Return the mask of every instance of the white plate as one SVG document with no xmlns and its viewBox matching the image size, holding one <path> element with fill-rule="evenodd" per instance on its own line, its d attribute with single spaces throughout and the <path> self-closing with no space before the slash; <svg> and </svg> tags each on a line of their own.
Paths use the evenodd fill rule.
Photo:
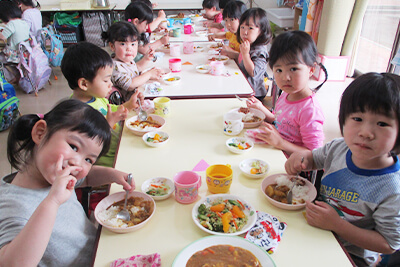
<svg viewBox="0 0 400 267">
<path fill-rule="evenodd" d="M 220 55 L 213 55 L 209 57 L 208 56 L 208 61 L 210 62 L 215 61 L 219 61 L 224 63 L 222 64 L 226 64 L 229 60 L 229 57 L 228 56 Z"/>
<path fill-rule="evenodd" d="M 165 121 L 166 122 L 164 118 L 160 116 L 152 114 L 149 114 L 149 118 L 150 117 L 159 124 L 162 126 L 158 128 L 156 128 L 145 130 L 140 130 L 135 128 L 131 126 L 131 122 L 134 122 L 138 120 L 138 116 L 137 115 L 125 120 L 125 126 L 134 134 L 139 136 L 143 136 L 146 133 L 152 131 L 156 131 L 161 130 L 161 128 L 165 125 Z"/>
<path fill-rule="evenodd" d="M 196 31 L 196 35 L 202 37 L 206 37 L 208 34 L 208 32 L 204 30 L 200 31 Z"/>
<path fill-rule="evenodd" d="M 254 114 L 256 116 L 260 118 L 261 118 L 261 120 L 257 122 L 243 122 L 244 124 L 244 128 L 254 128 L 260 126 L 262 122 L 263 122 L 265 118 L 265 114 L 261 111 L 257 109 L 251 108 L 250 107 L 250 112 Z M 238 113 L 244 116 L 244 113 L 239 112 L 239 108 L 238 108 L 228 111 L 231 112 Z"/>
<path fill-rule="evenodd" d="M 227 148 L 232 152 L 237 154 L 241 154 L 246 152 L 250 150 L 254 147 L 254 142 L 249 139 L 242 137 L 234 137 L 227 140 L 226 143 Z M 240 149 L 234 146 L 229 145 L 229 144 L 234 143 L 242 143 L 245 142 L 249 144 L 250 146 L 249 148 L 245 149 Z"/>
<path fill-rule="evenodd" d="M 148 179 L 142 184 L 141 188 L 142 192 L 151 197 L 155 200 L 163 200 L 168 198 L 173 193 L 175 188 L 174 183 L 173 181 L 167 178 L 159 177 L 155 178 L 152 178 Z M 150 187 L 151 184 L 161 185 L 165 185 L 169 186 L 169 190 L 168 190 L 167 194 L 160 196 L 154 196 L 146 193 Z"/>
<path fill-rule="evenodd" d="M 177 18 L 175 17 L 179 14 L 170 14 L 172 15 L 168 15 L 167 18 L 171 18 L 175 20 L 183 20 L 183 18 Z M 183 17 L 185 18 L 188 16 L 186 15 Z"/>
<path fill-rule="evenodd" d="M 175 85 L 179 83 L 180 83 L 181 79 L 181 77 L 179 76 L 170 75 L 169 77 L 163 78 L 164 83 L 168 85 Z M 171 79 L 175 79 L 171 81 L 168 80 Z"/>
<path fill-rule="evenodd" d="M 226 236 L 234 236 L 244 234 L 252 228 L 256 222 L 257 218 L 256 210 L 246 201 L 234 195 L 226 194 L 214 194 L 205 197 L 195 204 L 192 210 L 192 218 L 195 224 L 202 230 L 210 234 Z M 215 232 L 207 229 L 202 226 L 199 221 L 197 217 L 198 213 L 198 209 L 201 204 L 209 205 L 218 199 L 224 199 L 222 200 L 228 199 L 239 200 L 245 207 L 244 212 L 248 218 L 247 224 L 241 229 L 243 230 L 233 233 L 229 233 Z"/>
<path fill-rule="evenodd" d="M 250 178 L 254 178 L 257 179 L 265 177 L 268 172 L 270 167 L 268 163 L 262 160 L 256 159 L 246 159 L 241 162 L 240 161 L 239 167 L 241 171 L 242 171 L 244 175 Z M 252 163 L 258 161 L 266 168 L 265 172 L 264 172 L 260 174 L 252 174 L 251 171 L 252 167 Z"/>
<path fill-rule="evenodd" d="M 196 71 L 200 73 L 206 74 L 210 72 L 211 68 L 208 64 L 202 64 L 204 65 L 200 65 L 196 66 Z"/>
<path fill-rule="evenodd" d="M 174 261 L 171 267 L 179 267 L 186 266 L 187 262 L 193 254 L 208 247 L 218 245 L 230 245 L 244 249 L 250 251 L 260 262 L 262 267 L 272 267 L 276 266 L 274 262 L 270 257 L 267 252 L 258 246 L 245 239 L 240 237 L 228 236 L 208 236 L 195 241 L 187 246 L 179 252 Z"/>
<path fill-rule="evenodd" d="M 151 147 L 157 147 L 161 146 L 169 141 L 169 136 L 166 132 L 158 131 L 152 131 L 144 134 L 142 138 L 145 144 Z M 166 138 L 166 140 L 162 142 L 148 142 L 147 140 L 149 137 L 153 139 L 156 134 L 160 135 L 162 137 Z"/>
<path fill-rule="evenodd" d="M 195 45 L 194 48 L 194 52 L 203 52 L 204 50 L 204 46 L 200 45 Z"/>
</svg>

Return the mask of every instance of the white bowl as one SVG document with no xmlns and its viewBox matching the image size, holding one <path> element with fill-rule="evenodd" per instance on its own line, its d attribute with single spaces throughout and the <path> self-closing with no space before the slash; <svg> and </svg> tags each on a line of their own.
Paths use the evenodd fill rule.
<svg viewBox="0 0 400 267">
<path fill-rule="evenodd" d="M 215 61 L 219 61 L 224 63 L 225 64 L 229 61 L 229 57 L 228 56 L 220 55 L 211 55 L 213 56 L 209 56 L 208 59 L 209 62 Z"/>
<path fill-rule="evenodd" d="M 204 50 L 204 46 L 200 45 L 195 45 L 194 47 L 194 51 L 197 52 L 203 52 Z"/>
<path fill-rule="evenodd" d="M 211 50 L 216 50 L 218 51 L 222 49 L 223 44 L 220 42 L 215 42 L 217 43 L 213 43 L 209 45 L 208 44 L 208 48 Z"/>
<path fill-rule="evenodd" d="M 246 201 L 234 195 L 228 194 L 214 194 L 205 197 L 195 204 L 192 210 L 192 218 L 195 224 L 202 230 L 210 234 L 227 236 L 231 236 L 240 235 L 245 233 L 253 227 L 256 222 L 257 218 L 256 210 Z M 244 207 L 243 211 L 248 218 L 248 221 L 240 231 L 234 233 L 230 233 L 218 232 L 212 231 L 204 227 L 200 224 L 200 220 L 198 218 L 198 209 L 201 204 L 205 204 L 208 208 L 212 202 L 219 200 L 217 199 L 228 200 L 238 200 L 242 203 Z"/>
<path fill-rule="evenodd" d="M 257 109 L 253 108 L 250 108 L 250 112 L 261 119 L 260 121 L 252 122 L 245 122 L 242 120 L 244 124 L 244 128 L 255 128 L 261 125 L 265 118 L 265 114 L 261 111 Z M 240 108 L 236 108 L 229 111 L 230 112 L 238 113 L 242 115 L 244 119 L 244 113 L 240 112 L 239 111 Z"/>
<path fill-rule="evenodd" d="M 254 178 L 257 179 L 265 177 L 266 173 L 267 174 L 270 167 L 268 163 L 262 160 L 256 159 L 246 159 L 241 162 L 240 161 L 239 167 L 241 171 L 242 171 L 244 175 L 250 178 Z M 265 171 L 261 173 L 257 173 L 257 174 L 251 172 L 251 171 L 254 167 L 253 168 L 253 163 L 258 162 L 261 166 L 265 167 Z"/>
<path fill-rule="evenodd" d="M 116 202 L 120 201 L 125 199 L 125 191 L 121 192 L 118 192 L 110 195 L 101 200 L 96 206 L 94 215 L 98 223 L 109 230 L 116 233 L 126 233 L 130 232 L 135 231 L 143 227 L 151 218 L 154 214 L 156 207 L 154 200 L 146 194 L 141 192 L 134 191 L 128 194 L 128 198 L 133 197 L 139 197 L 146 201 L 150 201 L 151 209 L 151 215 L 147 219 L 140 223 L 136 225 L 129 227 L 124 228 L 120 227 L 113 227 L 107 224 L 99 217 L 99 213 L 105 210 Z"/>
<path fill-rule="evenodd" d="M 208 64 L 202 64 L 204 65 L 200 65 L 196 66 L 196 71 L 200 73 L 206 74 L 210 72 L 211 68 Z"/>
<path fill-rule="evenodd" d="M 142 138 L 145 144 L 151 147 L 159 147 L 168 142 L 169 138 L 169 136 L 166 132 L 158 131 L 150 131 L 152 132 L 145 133 Z M 167 139 L 161 142 L 156 142 L 152 140 L 155 136 L 157 133 L 161 138 L 165 138 Z M 150 141 L 149 139 L 150 137 Z"/>
<path fill-rule="evenodd" d="M 276 184 L 276 179 L 280 176 L 286 176 L 289 178 L 294 176 L 292 175 L 284 174 L 284 173 L 282 174 L 276 174 L 268 176 L 263 180 L 261 184 L 261 188 L 262 192 L 269 202 L 273 205 L 279 208 L 287 210 L 297 210 L 302 209 L 304 208 L 306 204 L 305 203 L 301 204 L 288 204 L 277 201 L 267 195 L 265 191 L 268 186 L 272 184 Z M 305 181 L 305 185 L 309 188 L 307 195 L 308 196 L 308 200 L 312 201 L 316 198 L 317 194 L 316 188 L 315 188 L 313 184 L 306 179 L 305 179 L 301 177 L 297 177 L 300 179 L 304 181 Z"/>
<path fill-rule="evenodd" d="M 200 21 L 204 19 L 203 16 L 202 16 L 198 14 L 191 14 L 190 16 L 189 14 L 189 19 L 190 17 L 192 21 Z"/>
<path fill-rule="evenodd" d="M 158 177 L 156 178 L 152 178 L 147 180 L 142 184 L 141 188 L 142 192 L 148 195 L 154 199 L 155 200 L 162 200 L 166 199 L 171 196 L 175 189 L 174 182 L 171 180 L 167 178 Z M 155 188 L 151 185 L 159 185 L 165 187 L 167 187 L 166 194 L 157 196 L 147 193 L 150 189 Z"/>
<path fill-rule="evenodd" d="M 201 37 L 205 37 L 208 36 L 208 32 L 204 30 L 200 31 L 196 31 L 196 35 Z"/>
<path fill-rule="evenodd" d="M 150 129 L 144 129 L 142 130 L 132 126 L 131 123 L 132 123 L 138 120 L 138 116 L 134 116 L 130 118 L 125 121 L 125 125 L 132 133 L 136 135 L 141 136 L 148 132 L 152 131 L 159 130 L 164 126 L 166 122 L 164 118 L 160 116 L 152 114 L 147 115 L 150 117 L 161 126 L 158 128 L 150 127 Z"/>
<path fill-rule="evenodd" d="M 241 137 L 234 137 L 227 140 L 226 143 L 227 148 L 232 152 L 237 154 L 241 154 L 251 150 L 254 146 L 254 142 L 249 139 Z M 243 145 L 243 149 L 241 149 L 236 146 L 234 146 L 239 144 L 241 144 L 242 147 Z M 235 145 L 231 145 L 234 144 L 236 144 Z"/>
<path fill-rule="evenodd" d="M 178 76 L 173 75 L 175 76 L 171 76 L 169 77 L 163 78 L 164 83 L 168 85 L 175 85 L 179 83 L 180 83 L 181 79 L 181 78 L 182 77 Z"/>
<path fill-rule="evenodd" d="M 162 72 L 161 77 L 162 79 L 167 78 L 169 78 L 171 75 L 171 70 L 168 68 L 160 68 L 160 69 Z"/>
</svg>

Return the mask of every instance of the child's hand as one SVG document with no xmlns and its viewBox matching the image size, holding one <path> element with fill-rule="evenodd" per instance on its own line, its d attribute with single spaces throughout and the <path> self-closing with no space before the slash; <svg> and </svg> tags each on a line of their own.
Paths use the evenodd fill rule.
<svg viewBox="0 0 400 267">
<path fill-rule="evenodd" d="M 149 48 L 145 54 L 144 57 L 146 60 L 151 61 L 154 59 L 154 51 L 150 46 Z"/>
<path fill-rule="evenodd" d="M 221 30 L 216 28 L 209 28 L 208 31 L 210 33 L 216 34 L 217 33 L 221 32 Z"/>
<path fill-rule="evenodd" d="M 128 110 L 123 105 L 119 105 L 116 111 L 114 112 L 112 112 L 110 103 L 109 105 L 108 103 L 108 110 L 106 118 L 112 128 L 117 122 L 118 122 L 127 118 L 128 114 Z"/>
<path fill-rule="evenodd" d="M 161 39 L 160 38 L 161 42 L 163 45 L 167 45 L 169 42 L 169 38 L 168 34 L 165 34 Z"/>
<path fill-rule="evenodd" d="M 157 80 L 161 78 L 162 74 L 163 73 L 161 69 L 155 68 L 154 68 L 148 72 L 151 74 L 151 78 L 149 79 Z"/>
<path fill-rule="evenodd" d="M 240 47 L 240 52 L 242 55 L 246 55 L 249 54 L 250 50 L 250 42 L 246 40 L 244 41 L 242 41 L 244 42 L 240 44 L 239 49 Z"/>
<path fill-rule="evenodd" d="M 323 229 L 328 230 L 334 230 L 337 224 L 338 220 L 342 220 L 338 214 L 334 208 L 327 203 L 320 201 L 315 201 L 315 204 L 309 201 L 306 201 L 306 218 L 309 225 Z"/>
<path fill-rule="evenodd" d="M 259 129 L 263 132 L 258 134 L 257 133 L 256 137 L 266 142 L 270 145 L 276 148 L 281 149 L 282 149 L 281 144 L 283 140 L 283 139 L 278 131 L 275 127 L 275 126 L 269 123 L 263 122 L 261 127 Z"/>
<path fill-rule="evenodd" d="M 285 169 L 287 173 L 291 175 L 295 175 L 304 170 L 307 170 L 307 167 L 309 163 L 308 161 L 308 157 L 303 155 L 305 154 L 301 152 L 295 152 L 293 153 L 292 153 L 285 163 Z"/>
<path fill-rule="evenodd" d="M 163 20 L 164 19 L 166 18 L 166 14 L 165 14 L 164 10 L 160 10 L 158 13 L 158 18 Z"/>
<path fill-rule="evenodd" d="M 261 101 L 256 98 L 256 97 L 253 96 L 249 98 L 248 99 L 246 102 L 247 107 L 251 108 L 255 108 L 256 109 L 261 110 L 264 106 Z"/>
<path fill-rule="evenodd" d="M 208 40 L 211 41 L 215 41 L 215 36 L 213 35 L 208 35 Z"/>
<path fill-rule="evenodd" d="M 130 111 L 139 107 L 138 102 L 137 103 L 138 97 L 140 100 L 142 104 L 144 101 L 144 96 L 142 92 L 138 92 L 140 91 L 138 89 L 124 105 L 128 110 L 129 111 Z"/>
<path fill-rule="evenodd" d="M 208 27 L 208 26 L 210 23 L 210 21 L 204 21 L 203 23 L 203 27 Z"/>
<path fill-rule="evenodd" d="M 122 185 L 124 190 L 128 190 L 130 192 L 134 191 L 135 187 L 135 182 L 133 178 L 130 186 L 127 182 L 128 174 L 129 173 L 122 172 L 115 169 L 113 169 L 113 173 L 112 178 L 113 176 L 113 182 Z"/>
</svg>

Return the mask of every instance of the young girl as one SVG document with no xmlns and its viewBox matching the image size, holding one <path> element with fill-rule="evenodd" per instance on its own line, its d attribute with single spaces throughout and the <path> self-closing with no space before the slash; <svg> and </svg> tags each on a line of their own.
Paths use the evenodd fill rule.
<svg viewBox="0 0 400 267">
<path fill-rule="evenodd" d="M 136 28 L 141 36 L 139 44 L 138 54 L 135 60 L 139 66 L 143 64 L 145 65 L 147 60 L 145 58 L 143 63 L 141 58 L 145 55 L 152 57 L 155 50 L 160 47 L 169 43 L 169 38 L 167 34 L 162 37 L 162 38 L 155 41 L 150 44 L 150 34 L 146 33 L 149 24 L 153 22 L 153 15 L 152 10 L 147 4 L 142 1 L 135 1 L 127 6 L 125 10 L 125 20 L 133 24 Z"/>
<path fill-rule="evenodd" d="M 35 5 L 33 0 L 15 0 L 20 8 L 22 12 L 22 19 L 27 22 L 30 28 L 30 34 L 31 36 L 36 38 L 37 39 L 39 33 L 38 32 L 42 27 L 42 16 L 40 10 L 39 11 L 40 6 L 39 2 L 35 1 L 37 5 Z"/>
<path fill-rule="evenodd" d="M 325 170 L 321 183 L 320 193 L 324 201 L 306 202 L 306 220 L 312 226 L 335 232 L 357 266 L 374 266 L 380 253 L 391 254 L 396 250 L 400 249 L 400 207 L 398 203 L 400 196 L 400 164 L 397 156 L 400 152 L 400 77 L 394 74 L 386 73 L 367 73 L 357 78 L 347 87 L 342 96 L 339 113 L 339 124 L 343 138 L 336 139 L 318 149 L 311 151 L 302 151 L 294 153 L 290 156 L 285 165 L 286 171 L 291 175 L 303 170 L 320 169 Z M 305 162 L 300 163 L 303 157 Z"/>
<path fill-rule="evenodd" d="M 256 98 L 261 100 L 265 97 L 267 92 L 264 83 L 264 75 L 267 69 L 268 54 L 266 45 L 270 42 L 271 36 L 271 31 L 269 22 L 265 10 L 258 8 L 252 8 L 244 12 L 240 19 L 239 23 L 240 27 L 237 34 L 237 40 L 240 44 L 240 53 L 238 59 L 238 66 L 245 76 L 255 93 Z"/>
<path fill-rule="evenodd" d="M 21 19 L 21 11 L 15 2 L 8 1 L 0 1 L 0 20 L 2 20 L 5 26 L 0 28 L 0 40 L 5 41 L 6 45 L 2 52 L 0 54 L 0 63 L 19 63 L 18 48 L 19 43 L 28 39 L 29 37 L 29 25 L 25 21 Z M 13 83 L 18 82 L 19 76 L 19 72 L 14 65 L 5 72 L 5 77 L 8 82 Z"/>
<path fill-rule="evenodd" d="M 225 22 L 225 26 L 228 31 L 226 32 L 217 32 L 213 35 L 209 35 L 209 40 L 213 41 L 217 38 L 224 38 L 229 40 L 229 46 L 224 45 L 222 49 L 221 54 L 229 56 L 230 58 L 237 59 L 240 51 L 239 45 L 241 44 L 237 40 L 236 34 L 239 28 L 239 22 L 240 18 L 247 8 L 245 4 L 242 1 L 236 0 L 234 1 L 230 1 L 225 7 L 223 11 L 223 17 Z"/>
<path fill-rule="evenodd" d="M 264 122 L 260 128 L 261 132 L 256 137 L 281 150 L 288 156 L 295 151 L 304 149 L 311 150 L 322 146 L 324 138 L 323 128 L 324 116 L 321 108 L 315 97 L 315 92 L 321 87 L 323 83 L 312 91 L 309 86 L 309 79 L 312 75 L 317 64 L 317 51 L 315 43 L 307 33 L 300 31 L 291 31 L 280 34 L 273 42 L 270 52 L 269 64 L 273 72 L 274 78 L 278 86 L 283 92 L 277 101 L 274 115 L 260 101 L 253 97 L 247 102 L 247 106 L 259 109 L 265 113 L 267 123 Z M 323 70 L 325 70 L 321 64 Z"/>
<path fill-rule="evenodd" d="M 87 218 L 81 205 L 77 200 L 74 190 L 74 186 L 97 185 L 113 182 L 120 183 L 126 189 L 131 191 L 135 188 L 126 182 L 127 174 L 108 168 L 98 166 L 92 167 L 97 158 L 107 152 L 110 142 L 110 128 L 104 116 L 88 105 L 78 100 L 70 99 L 57 104 L 48 114 L 31 114 L 22 116 L 10 129 L 7 145 L 7 155 L 10 163 L 18 172 L 5 176 L 0 187 L 0 262 L 5 266 L 90 266 L 96 234 L 96 228 Z"/>
<path fill-rule="evenodd" d="M 151 79 L 158 80 L 161 76 L 162 72 L 160 69 L 154 68 L 142 74 L 139 73 L 143 70 L 144 64 L 137 66 L 134 59 L 138 52 L 138 42 L 139 34 L 136 28 L 129 22 L 122 21 L 112 24 L 107 33 L 103 34 L 104 39 L 108 41 L 110 48 L 115 54 L 113 65 L 113 73 L 111 79 L 115 87 L 119 88 L 122 96 L 122 101 L 130 99 L 131 96 L 136 88 L 146 83 Z M 144 63 L 148 63 L 152 58 L 150 54 L 146 54 L 141 61 Z"/>
</svg>

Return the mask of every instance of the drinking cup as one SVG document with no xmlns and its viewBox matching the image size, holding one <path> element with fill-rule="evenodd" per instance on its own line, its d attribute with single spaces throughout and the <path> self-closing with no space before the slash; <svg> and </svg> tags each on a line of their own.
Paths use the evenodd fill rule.
<svg viewBox="0 0 400 267">
<path fill-rule="evenodd" d="M 186 54 L 190 54 L 194 53 L 194 42 L 188 41 L 186 42 L 184 42 L 183 45 L 183 53 Z"/>
<path fill-rule="evenodd" d="M 225 134 L 230 135 L 237 135 L 242 131 L 244 127 L 244 123 L 242 121 L 242 116 L 238 113 L 229 112 L 224 115 L 223 126 L 223 130 Z"/>
<path fill-rule="evenodd" d="M 194 30 L 193 26 L 189 24 L 190 25 L 184 25 L 184 34 L 190 34 L 194 32 Z"/>
<path fill-rule="evenodd" d="M 201 186 L 201 176 L 193 171 L 182 171 L 177 173 L 174 177 L 175 191 L 175 200 L 181 203 L 186 204 L 192 203 L 196 201 L 198 197 L 198 191 Z"/>
<path fill-rule="evenodd" d="M 157 115 L 164 116 L 168 116 L 170 113 L 170 98 L 166 97 L 158 97 L 153 100 L 155 108 L 155 114 Z"/>
<path fill-rule="evenodd" d="M 173 57 L 179 57 L 180 55 L 180 44 L 170 44 L 170 55 Z"/>
<path fill-rule="evenodd" d="M 183 25 L 187 25 L 192 23 L 192 22 L 191 18 L 183 18 Z"/>
<path fill-rule="evenodd" d="M 219 76 L 223 74 L 225 69 L 225 68 L 224 64 L 220 61 L 214 61 L 210 62 L 210 64 L 211 69 L 210 72 L 212 75 Z"/>
<path fill-rule="evenodd" d="M 173 37 L 180 37 L 181 35 L 181 28 L 174 28 L 173 31 Z"/>
<path fill-rule="evenodd" d="M 168 28 L 172 28 L 174 24 L 174 19 L 170 18 L 168 18 L 167 21 L 167 26 Z"/>
<path fill-rule="evenodd" d="M 169 67 L 172 73 L 173 72 L 180 72 L 181 70 L 181 59 L 179 58 L 171 58 L 173 59 L 169 59 Z"/>
<path fill-rule="evenodd" d="M 219 164 L 215 164 L 217 165 L 212 165 L 207 168 L 206 171 L 206 180 L 208 188 L 208 190 L 212 193 L 216 194 L 217 193 L 227 193 L 229 190 L 232 182 L 233 172 L 230 165 L 229 164 L 225 165 Z"/>
</svg>

